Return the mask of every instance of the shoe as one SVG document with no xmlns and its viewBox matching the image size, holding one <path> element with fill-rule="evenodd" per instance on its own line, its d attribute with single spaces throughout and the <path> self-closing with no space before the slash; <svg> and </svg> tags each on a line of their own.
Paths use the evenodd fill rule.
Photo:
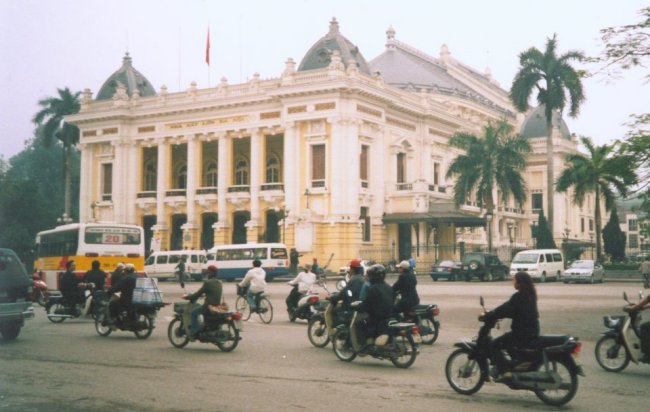
<svg viewBox="0 0 650 412">
<path fill-rule="evenodd" d="M 502 382 L 507 382 L 511 381 L 513 377 L 512 372 L 508 371 L 505 372 L 496 376 L 494 379 L 495 382 L 504 383 Z"/>
<path fill-rule="evenodd" d="M 639 360 L 639 362 L 644 363 L 650 363 L 650 355 L 642 355 Z"/>
</svg>

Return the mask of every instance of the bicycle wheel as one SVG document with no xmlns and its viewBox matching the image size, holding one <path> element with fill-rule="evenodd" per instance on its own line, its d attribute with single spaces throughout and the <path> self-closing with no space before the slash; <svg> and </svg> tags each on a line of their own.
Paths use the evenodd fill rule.
<svg viewBox="0 0 650 412">
<path fill-rule="evenodd" d="M 238 296 L 235 305 L 236 311 L 240 313 L 242 316 L 242 321 L 246 321 L 250 318 L 251 314 L 250 307 L 246 298 L 241 296 Z"/>
<path fill-rule="evenodd" d="M 265 297 L 262 297 L 259 302 L 259 305 L 257 309 L 258 314 L 263 323 L 270 324 L 273 318 L 273 308 L 271 303 L 269 299 Z"/>
</svg>

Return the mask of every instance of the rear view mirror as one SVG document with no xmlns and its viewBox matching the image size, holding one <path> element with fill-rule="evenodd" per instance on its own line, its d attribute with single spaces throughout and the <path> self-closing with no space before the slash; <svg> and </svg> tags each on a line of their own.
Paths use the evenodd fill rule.
<svg viewBox="0 0 650 412">
<path fill-rule="evenodd" d="M 484 300 L 483 296 L 480 296 L 480 306 L 484 308 Z"/>
<path fill-rule="evenodd" d="M 623 299 L 627 302 L 631 304 L 628 298 L 628 296 L 626 292 L 623 292 Z"/>
</svg>

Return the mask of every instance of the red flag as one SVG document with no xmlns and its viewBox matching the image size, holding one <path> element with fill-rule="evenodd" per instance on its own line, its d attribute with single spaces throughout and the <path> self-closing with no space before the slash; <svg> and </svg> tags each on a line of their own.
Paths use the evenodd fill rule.
<svg viewBox="0 0 650 412">
<path fill-rule="evenodd" d="M 210 63 L 210 30 L 208 26 L 207 38 L 206 49 L 206 58 L 205 56 L 206 63 L 209 67 Z"/>
</svg>

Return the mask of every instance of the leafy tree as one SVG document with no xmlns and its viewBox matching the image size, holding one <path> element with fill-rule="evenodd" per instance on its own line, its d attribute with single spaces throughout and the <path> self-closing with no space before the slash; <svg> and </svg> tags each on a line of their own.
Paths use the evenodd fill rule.
<svg viewBox="0 0 650 412">
<path fill-rule="evenodd" d="M 604 249 L 606 254 L 610 255 L 613 261 L 622 261 L 625 257 L 625 252 L 626 236 L 620 228 L 620 224 L 616 208 L 614 208 L 610 215 L 610 219 L 603 229 L 603 235 Z"/>
<path fill-rule="evenodd" d="M 34 116 L 33 120 L 37 125 L 45 146 L 50 147 L 57 140 L 63 144 L 63 164 L 64 200 L 64 212 L 67 216 L 71 216 L 71 192 L 72 188 L 71 173 L 71 164 L 74 147 L 79 141 L 79 130 L 76 126 L 64 122 L 64 117 L 73 114 L 78 113 L 80 106 L 79 96 L 80 92 L 71 92 L 67 87 L 64 89 L 57 89 L 58 97 L 49 97 L 41 100 L 37 103 L 43 108 Z"/>
<path fill-rule="evenodd" d="M 552 38 L 548 38 L 544 52 L 533 47 L 519 54 L 520 65 L 510 91 L 510 98 L 515 108 L 521 112 L 526 112 L 529 108 L 529 102 L 531 95 L 535 90 L 538 104 L 545 107 L 546 128 L 548 134 L 546 144 L 547 168 L 547 210 L 550 230 L 553 234 L 554 211 L 553 200 L 554 175 L 552 133 L 552 120 L 554 112 L 559 111 L 560 116 L 569 101 L 569 115 L 575 118 L 578 114 L 580 105 L 585 100 L 581 78 L 584 74 L 570 65 L 571 61 L 575 60 L 580 61 L 584 59 L 583 52 L 572 50 L 561 55 L 557 55 L 557 38 L 555 34 Z"/>
<path fill-rule="evenodd" d="M 617 68 L 625 70 L 636 67 L 643 66 L 643 60 L 650 57 L 650 6 L 640 10 L 641 20 L 639 23 L 624 25 L 619 27 L 608 27 L 601 30 L 601 37 L 604 44 L 604 49 L 602 57 L 594 60 L 605 63 L 604 69 Z"/>
<path fill-rule="evenodd" d="M 554 241 L 553 236 L 550 230 L 548 222 L 546 218 L 542 209 L 539 214 L 538 219 L 538 223 L 535 229 L 536 233 L 534 233 L 536 240 L 536 248 L 541 249 L 555 249 L 556 245 Z"/>
<path fill-rule="evenodd" d="M 589 137 L 581 137 L 581 143 L 587 149 L 589 156 L 578 153 L 567 155 L 565 160 L 568 166 L 559 177 L 557 183 L 557 191 L 562 192 L 567 192 L 569 188 L 573 186 L 573 200 L 582 207 L 586 194 L 593 193 L 595 206 L 594 215 L 596 234 L 596 253 L 598 261 L 602 261 L 601 244 L 601 201 L 604 200 L 606 210 L 610 210 L 615 207 L 616 191 L 624 198 L 627 194 L 628 188 L 637 182 L 634 170 L 634 162 L 628 157 L 616 153 L 613 146 L 605 144 L 601 146 L 595 146 Z"/>
<path fill-rule="evenodd" d="M 464 149 L 466 153 L 460 155 L 453 160 L 447 172 L 447 178 L 456 178 L 454 189 L 454 201 L 457 207 L 462 204 L 475 192 L 479 208 L 485 208 L 488 215 L 493 215 L 495 203 L 493 196 L 494 190 L 498 188 L 501 192 L 502 200 L 506 203 L 511 195 L 520 207 L 526 199 L 526 189 L 524 180 L 521 173 L 526 169 L 526 157 L 531 148 L 527 139 L 512 135 L 513 127 L 505 121 L 491 122 L 484 126 L 482 138 L 469 133 L 460 132 L 453 135 L 449 142 L 451 146 Z M 488 229 L 488 251 L 492 249 L 491 228 L 489 224 Z"/>
</svg>

